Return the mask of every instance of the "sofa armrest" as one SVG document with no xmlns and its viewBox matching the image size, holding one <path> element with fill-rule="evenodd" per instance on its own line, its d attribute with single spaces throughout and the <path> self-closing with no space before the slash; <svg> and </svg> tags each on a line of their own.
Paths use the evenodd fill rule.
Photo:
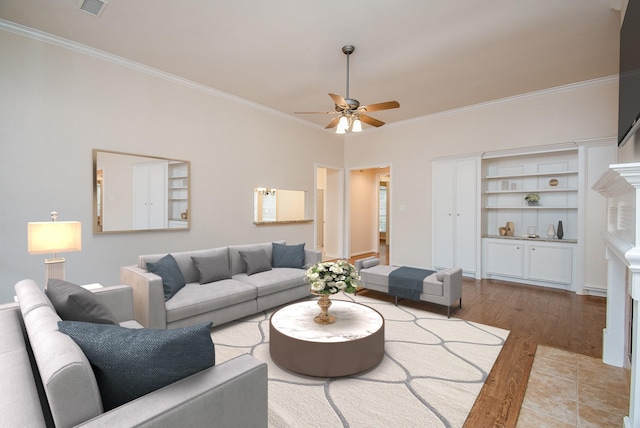
<svg viewBox="0 0 640 428">
<path fill-rule="evenodd" d="M 166 328 L 166 310 L 164 298 L 164 292 L 161 277 L 133 265 L 120 268 L 120 281 L 124 284 L 128 285 L 132 288 L 133 294 L 133 303 L 134 319 L 147 328 Z"/>
<path fill-rule="evenodd" d="M 462 297 L 462 268 L 450 268 L 444 270 L 440 272 L 443 276 L 443 280 L 445 296 L 452 305 L 456 301 Z"/>
<path fill-rule="evenodd" d="M 322 259 L 322 253 L 319 251 L 307 249 L 305 247 L 304 251 L 305 255 L 304 265 L 305 269 L 310 267 L 316 263 L 321 261 Z"/>
<path fill-rule="evenodd" d="M 115 316 L 119 322 L 129 321 L 134 319 L 133 295 L 132 288 L 127 285 L 114 285 L 91 290 L 100 302 L 109 308 L 109 309 Z"/>
<path fill-rule="evenodd" d="M 379 264 L 380 262 L 379 258 L 374 257 L 376 256 L 366 257 L 368 258 L 359 259 L 355 260 L 354 265 L 355 268 L 357 272 L 360 272 L 360 270 L 375 266 Z"/>
<path fill-rule="evenodd" d="M 267 364 L 245 354 L 214 367 L 205 370 L 160 389 L 94 418 L 78 426 L 87 427 L 139 426 L 170 427 L 202 427 L 206 426 L 251 428 L 256 427 L 266 428 L 268 423 L 267 376 Z"/>
</svg>

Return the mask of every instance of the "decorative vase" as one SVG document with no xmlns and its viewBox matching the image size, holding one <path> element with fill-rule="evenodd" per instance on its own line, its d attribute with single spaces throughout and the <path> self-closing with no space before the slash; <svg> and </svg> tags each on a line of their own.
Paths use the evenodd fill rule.
<svg viewBox="0 0 640 428">
<path fill-rule="evenodd" d="M 512 222 L 507 222 L 506 225 L 506 236 L 514 236 L 514 223 Z"/>
<path fill-rule="evenodd" d="M 320 299 L 318 300 L 318 304 L 321 309 L 321 313 L 315 317 L 314 316 L 314 321 L 319 324 L 330 324 L 336 321 L 336 318 L 328 313 L 328 310 L 331 305 L 332 304 L 328 294 L 320 294 Z"/>
<path fill-rule="evenodd" d="M 538 201 L 535 201 L 527 200 L 527 205 L 530 206 L 534 206 L 538 205 Z"/>
<path fill-rule="evenodd" d="M 563 230 L 563 226 L 562 221 L 559 221 L 558 224 L 556 234 L 558 239 L 562 239 L 564 235 Z"/>
<path fill-rule="evenodd" d="M 548 238 L 552 239 L 555 235 L 555 229 L 553 224 L 549 224 L 548 228 L 547 233 Z"/>
</svg>

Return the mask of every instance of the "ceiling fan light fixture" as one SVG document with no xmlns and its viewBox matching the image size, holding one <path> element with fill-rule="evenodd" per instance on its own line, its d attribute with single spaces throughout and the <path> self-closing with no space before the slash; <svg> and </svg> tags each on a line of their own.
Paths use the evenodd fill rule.
<svg viewBox="0 0 640 428">
<path fill-rule="evenodd" d="M 360 120 L 359 117 L 356 116 L 355 120 L 353 122 L 351 130 L 353 132 L 362 132 L 362 125 Z"/>
<path fill-rule="evenodd" d="M 344 115 L 342 115 L 338 123 L 336 131 L 337 134 L 342 134 L 346 133 L 346 132 L 349 127 L 349 122 L 348 118 Z"/>
</svg>

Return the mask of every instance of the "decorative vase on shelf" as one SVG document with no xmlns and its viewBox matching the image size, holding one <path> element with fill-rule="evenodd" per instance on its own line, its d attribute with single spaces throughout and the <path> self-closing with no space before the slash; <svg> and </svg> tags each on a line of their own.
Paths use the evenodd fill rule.
<svg viewBox="0 0 640 428">
<path fill-rule="evenodd" d="M 564 235 L 563 230 L 563 226 L 562 221 L 559 221 L 558 224 L 556 234 L 558 239 L 562 239 Z"/>
<path fill-rule="evenodd" d="M 553 224 L 549 224 L 548 228 L 547 233 L 548 238 L 551 239 L 555 236 L 555 229 Z"/>
</svg>

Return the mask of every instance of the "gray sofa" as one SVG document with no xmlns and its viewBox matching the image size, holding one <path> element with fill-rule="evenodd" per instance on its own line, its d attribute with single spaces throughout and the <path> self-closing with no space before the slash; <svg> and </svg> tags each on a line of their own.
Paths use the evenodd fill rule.
<svg viewBox="0 0 640 428">
<path fill-rule="evenodd" d="M 261 250 L 272 260 L 272 243 L 238 245 L 202 250 L 178 252 L 172 253 L 187 284 L 172 297 L 165 301 L 161 277 L 147 270 L 147 263 L 155 263 L 167 254 L 139 255 L 138 265 L 121 267 L 120 281 L 132 287 L 134 296 L 134 318 L 146 327 L 171 329 L 193 325 L 204 322 L 212 322 L 217 326 L 280 305 L 307 297 L 310 293 L 310 287 L 305 278 L 306 268 L 321 260 L 321 252 L 304 249 L 304 268 L 274 267 L 269 270 L 248 275 L 247 266 L 240 253 Z M 231 278 L 200 284 L 200 272 L 191 257 L 217 257 L 226 255 Z M 286 245 L 284 241 L 276 241 L 276 244 Z"/>
<path fill-rule="evenodd" d="M 420 300 L 423 301 L 447 306 L 447 316 L 450 317 L 452 304 L 458 303 L 457 309 L 462 307 L 462 272 L 461 268 L 449 268 L 441 270 L 426 277 L 423 281 L 423 285 L 420 296 Z M 374 257 L 367 258 L 356 260 L 354 265 L 356 269 L 360 274 L 363 288 L 369 289 L 385 293 L 389 293 L 389 274 L 393 271 L 399 268 L 399 266 L 380 265 L 379 259 Z M 398 300 L 396 296 L 396 306 Z"/>
<path fill-rule="evenodd" d="M 163 427 L 210 426 L 213 420 L 218 427 L 267 427 L 267 365 L 247 354 L 197 373 L 104 413 L 96 379 L 90 364 L 78 345 L 68 336 L 58 331 L 57 323 L 60 319 L 48 298 L 33 280 L 24 280 L 16 284 L 15 288 L 19 303 L 0 306 L 0 427 L 42 427 L 46 426 L 65 427 L 80 426 L 91 427 L 146 426 Z M 123 327 L 141 327 L 132 318 L 133 313 L 132 290 L 127 286 L 114 286 L 93 290 L 98 300 L 109 307 Z"/>
</svg>

